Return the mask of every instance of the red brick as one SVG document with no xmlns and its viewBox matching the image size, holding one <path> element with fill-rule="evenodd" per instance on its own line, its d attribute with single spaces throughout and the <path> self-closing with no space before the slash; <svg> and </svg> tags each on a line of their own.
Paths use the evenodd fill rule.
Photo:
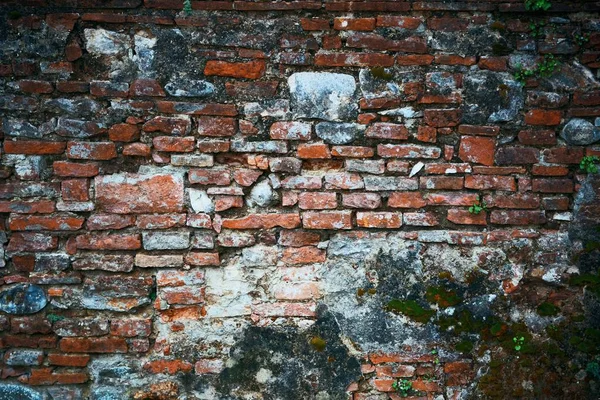
<svg viewBox="0 0 600 400">
<path fill-rule="evenodd" d="M 561 111 L 557 110 L 552 110 L 534 109 L 536 110 L 531 110 L 525 114 L 525 123 L 529 125 L 539 125 L 546 126 L 559 125 L 561 121 Z"/>
<path fill-rule="evenodd" d="M 600 105 L 600 91 L 585 92 L 577 91 L 573 94 L 573 104 L 578 105 L 589 106 L 593 106 Z"/>
<path fill-rule="evenodd" d="M 340 36 L 332 34 L 333 35 L 327 35 L 323 36 L 322 41 L 322 48 L 325 50 L 340 49 L 342 46 L 342 41 Z"/>
<path fill-rule="evenodd" d="M 84 222 L 84 218 L 80 218 L 73 215 L 54 215 L 50 216 L 32 215 L 14 215 L 9 218 L 9 229 L 16 231 L 30 231 L 45 230 L 60 231 L 62 230 L 67 231 L 80 229 Z"/>
<path fill-rule="evenodd" d="M 381 205 L 381 195 L 374 193 L 352 193 L 348 194 L 343 194 L 343 203 L 344 207 L 354 208 L 373 209 L 379 208 Z"/>
<path fill-rule="evenodd" d="M 195 363 L 194 370 L 197 375 L 210 374 L 217 374 L 221 372 L 225 367 L 224 361 L 217 359 L 201 359 Z"/>
<path fill-rule="evenodd" d="M 48 361 L 50 365 L 69 367 L 85 367 L 88 363 L 90 359 L 90 355 L 78 355 L 64 354 L 52 353 L 48 355 Z"/>
<path fill-rule="evenodd" d="M 475 193 L 454 193 L 450 192 L 446 193 L 437 192 L 433 193 L 428 193 L 425 195 L 425 199 L 428 205 L 440 205 L 463 206 L 471 206 L 479 200 L 479 195 Z"/>
<path fill-rule="evenodd" d="M 381 392 L 394 392 L 395 390 L 392 385 L 397 381 L 394 379 L 375 379 L 372 381 L 375 389 Z"/>
<path fill-rule="evenodd" d="M 564 166 L 557 166 L 537 165 L 533 165 L 531 171 L 533 175 L 552 176 L 566 176 L 569 172 L 569 168 Z"/>
<path fill-rule="evenodd" d="M 494 136 L 498 135 L 500 131 L 500 127 L 496 126 L 487 126 L 467 125 L 461 124 L 458 128 L 458 132 L 462 134 L 468 135 L 489 136 Z"/>
<path fill-rule="evenodd" d="M 547 178 L 542 179 L 532 179 L 532 189 L 534 192 L 549 193 L 572 193 L 574 190 L 574 184 L 573 180 L 569 179 Z"/>
<path fill-rule="evenodd" d="M 524 164 L 535 164 L 539 162 L 540 155 L 540 151 L 537 149 L 525 147 L 503 147 L 498 149 L 495 156 L 496 163 L 499 165 Z"/>
<path fill-rule="evenodd" d="M 300 247 L 312 245 L 316 245 L 320 241 L 320 237 L 319 233 L 315 232 L 306 231 L 298 230 L 281 230 L 280 235 L 278 243 L 283 246 Z"/>
<path fill-rule="evenodd" d="M 357 53 L 317 53 L 315 56 L 315 66 L 344 67 L 366 67 L 381 66 L 388 67 L 394 65 L 394 57 L 386 54 L 368 53 Z"/>
<path fill-rule="evenodd" d="M 322 31 L 330 29 L 330 23 L 328 19 L 316 18 L 301 18 L 300 21 L 303 30 L 308 31 Z"/>
<path fill-rule="evenodd" d="M 69 141 L 67 145 L 66 153 L 68 158 L 86 160 L 110 160 L 117 157 L 116 147 L 114 143 L 110 142 L 79 142 Z"/>
<path fill-rule="evenodd" d="M 434 60 L 436 64 L 449 65 L 455 65 L 470 66 L 476 64 L 476 57 L 464 57 L 456 55 L 445 55 L 436 55 Z"/>
<path fill-rule="evenodd" d="M 180 372 L 188 373 L 192 371 L 193 365 L 189 362 L 182 360 L 153 360 L 155 361 L 150 361 L 144 364 L 144 370 L 150 373 L 155 374 L 167 374 L 172 375 L 176 374 Z"/>
<path fill-rule="evenodd" d="M 456 224 L 465 225 L 487 225 L 486 219 L 487 213 L 483 212 L 476 214 L 471 213 L 467 210 L 461 209 L 449 209 L 447 216 L 448 221 L 452 222 Z"/>
<path fill-rule="evenodd" d="M 439 225 L 439 221 L 437 216 L 431 212 L 405 212 L 403 215 L 403 220 L 405 225 L 412 226 L 434 226 Z"/>
<path fill-rule="evenodd" d="M 540 145 L 538 146 L 553 145 L 557 142 L 556 136 L 554 131 L 550 130 L 524 130 L 519 132 L 518 136 L 519 142 L 525 145 Z"/>
<path fill-rule="evenodd" d="M 442 17 L 440 18 L 431 18 L 427 20 L 427 24 L 430 29 L 436 31 L 448 31 L 446 32 L 455 31 L 465 31 L 470 21 L 464 19 L 447 17 Z"/>
<path fill-rule="evenodd" d="M 21 91 L 26 93 L 43 94 L 47 94 L 52 93 L 54 89 L 52 83 L 44 81 L 28 80 L 22 80 L 18 82 L 18 84 Z"/>
<path fill-rule="evenodd" d="M 213 60 L 209 60 L 205 66 L 204 73 L 207 76 L 220 76 L 237 78 L 258 79 L 264 75 L 265 69 L 265 62 L 261 60 L 262 61 L 238 62 L 240 63 Z"/>
<path fill-rule="evenodd" d="M 20 141 L 4 140 L 4 151 L 8 154 L 44 155 L 61 154 L 64 152 L 66 144 L 63 142 L 52 142 L 33 140 L 20 140 Z"/>
<path fill-rule="evenodd" d="M 135 125 L 122 123 L 113 125 L 109 130 L 109 138 L 111 141 L 124 142 L 132 142 L 138 140 L 140 136 L 139 132 L 139 128 Z"/>
<path fill-rule="evenodd" d="M 422 208 L 427 204 L 420 193 L 410 192 L 394 192 L 390 194 L 388 201 L 388 206 L 394 208 Z"/>
<path fill-rule="evenodd" d="M 402 224 L 402 214 L 398 212 L 357 212 L 356 217 L 357 224 L 359 227 L 374 228 L 392 229 L 399 228 Z"/>
<path fill-rule="evenodd" d="M 311 125 L 307 123 L 294 121 L 279 121 L 272 124 L 270 128 L 270 136 L 272 139 L 283 140 L 310 140 L 311 136 Z"/>
<path fill-rule="evenodd" d="M 192 152 L 195 147 L 195 136 L 181 137 L 159 136 L 154 138 L 153 138 L 152 142 L 155 150 L 159 151 L 168 152 Z"/>
<path fill-rule="evenodd" d="M 132 143 L 126 144 L 123 148 L 123 156 L 134 156 L 149 157 L 151 154 L 151 147 L 144 143 Z"/>
<path fill-rule="evenodd" d="M 425 110 L 424 115 L 424 121 L 427 125 L 435 127 L 450 127 L 457 126 L 460 122 L 462 115 L 462 111 L 459 109 L 440 109 L 436 110 Z"/>
<path fill-rule="evenodd" d="M 556 147 L 558 148 L 547 149 L 543 151 L 544 161 L 550 163 L 575 164 L 579 164 L 584 155 L 585 148 L 581 147 Z"/>
<path fill-rule="evenodd" d="M 300 224 L 300 218 L 299 214 L 292 213 L 288 214 L 278 214 L 274 213 L 272 214 L 251 214 L 242 218 L 234 219 L 224 219 L 222 222 L 222 227 L 229 229 L 271 229 L 278 226 L 283 228 L 290 229 L 298 227 Z"/>
<path fill-rule="evenodd" d="M 219 253 L 210 253 L 194 252 L 190 252 L 185 256 L 184 260 L 186 264 L 194 266 L 219 266 L 220 262 Z"/>
<path fill-rule="evenodd" d="M 132 174 L 126 174 L 122 176 L 100 176 L 95 179 L 96 201 L 98 208 L 111 213 L 125 214 L 130 213 L 151 213 L 180 212 L 183 208 L 183 182 L 175 176 L 166 174 L 149 176 Z"/>
<path fill-rule="evenodd" d="M 481 70 L 501 71 L 508 71 L 508 62 L 507 57 L 498 57 L 484 56 L 480 58 L 478 65 Z"/>
<path fill-rule="evenodd" d="M 391 15 L 379 15 L 376 22 L 377 27 L 389 27 L 400 28 L 412 30 L 418 29 L 422 22 L 422 19 L 412 17 Z"/>
<path fill-rule="evenodd" d="M 141 248 L 141 240 L 139 234 L 111 234 L 107 235 L 89 234 L 77 236 L 75 240 L 77 249 L 98 250 L 136 250 Z"/>
<path fill-rule="evenodd" d="M 127 352 L 127 344 L 125 339 L 119 338 L 100 337 L 94 338 L 78 338 L 68 337 L 60 339 L 60 350 L 69 353 L 123 353 Z"/>
<path fill-rule="evenodd" d="M 430 146 L 424 146 L 408 144 L 404 145 L 380 145 L 377 146 L 377 152 L 380 157 L 387 158 L 423 158 L 432 159 L 439 158 L 441 154 L 441 150 L 439 148 Z"/>
<path fill-rule="evenodd" d="M 88 230 L 116 230 L 125 228 L 134 225 L 135 221 L 135 217 L 128 215 L 104 214 L 94 214 L 89 216 L 87 221 L 86 226 Z"/>
<path fill-rule="evenodd" d="M 107 81 L 91 81 L 90 84 L 90 93 L 95 96 L 104 97 L 127 97 L 129 90 L 129 85 L 125 83 L 119 83 Z"/>
<path fill-rule="evenodd" d="M 296 247 L 286 248 L 283 253 L 282 261 L 287 264 L 297 265 L 302 264 L 320 263 L 325 261 L 326 257 L 326 251 L 313 246 L 306 246 L 304 247 Z"/>
<path fill-rule="evenodd" d="M 302 223 L 304 228 L 309 229 L 332 229 L 336 230 L 341 229 L 352 229 L 352 216 L 351 212 L 345 211 L 334 212 L 333 210 L 329 212 L 304 212 L 302 215 Z"/>
<path fill-rule="evenodd" d="M 512 193 L 507 195 L 495 194 L 491 196 L 486 196 L 485 199 L 489 206 L 497 208 L 505 208 L 528 209 L 535 209 L 539 208 L 540 202 L 539 196 L 531 193 Z"/>
<path fill-rule="evenodd" d="M 544 224 L 546 221 L 545 213 L 543 211 L 525 210 L 493 210 L 490 215 L 490 221 L 492 224 L 511 225 L 535 225 Z"/>
<path fill-rule="evenodd" d="M 320 193 L 316 192 L 304 192 L 299 194 L 299 202 L 298 204 L 300 209 L 335 209 L 337 206 L 337 198 L 335 193 L 323 192 Z"/>
<path fill-rule="evenodd" d="M 85 93 L 89 92 L 90 86 L 88 82 L 78 81 L 57 81 L 56 86 L 57 90 L 64 93 Z"/>
<path fill-rule="evenodd" d="M 68 201 L 89 201 L 89 187 L 88 180 L 84 179 L 69 179 L 61 182 L 61 191 L 63 200 Z"/>
<path fill-rule="evenodd" d="M 198 133 L 202 136 L 223 137 L 227 137 L 235 135 L 237 128 L 237 123 L 235 119 L 231 118 L 207 117 L 201 117 L 197 119 L 198 127 Z"/>
<path fill-rule="evenodd" d="M 371 138 L 375 138 L 397 140 L 404 140 L 408 139 L 408 132 L 407 128 L 403 125 L 388 123 L 375 123 L 368 128 L 365 133 L 365 137 Z"/>
<path fill-rule="evenodd" d="M 188 178 L 191 184 L 195 184 L 208 185 L 229 185 L 231 181 L 231 177 L 228 170 L 221 170 L 199 169 L 191 169 L 188 174 Z"/>
<path fill-rule="evenodd" d="M 157 81 L 153 79 L 137 79 L 130 85 L 129 92 L 129 96 L 143 96 L 162 97 L 166 96 L 165 92 Z"/>
<path fill-rule="evenodd" d="M 10 238 L 9 244 L 6 250 L 9 252 L 28 251 L 36 252 L 37 251 L 46 251 L 56 249 L 58 245 L 58 237 L 39 233 L 13 233 Z"/>
<path fill-rule="evenodd" d="M 516 191 L 517 188 L 515 178 L 508 176 L 480 175 L 469 175 L 465 177 L 465 188 L 471 189 L 486 190 L 493 190 Z"/>
<path fill-rule="evenodd" d="M 369 147 L 355 146 L 333 146 L 331 150 L 331 154 L 336 157 L 359 158 L 369 158 L 374 156 L 374 149 Z"/>
<path fill-rule="evenodd" d="M 542 199 L 542 205 L 544 209 L 554 211 L 564 211 L 569 209 L 569 198 L 565 197 L 548 197 Z"/>
<path fill-rule="evenodd" d="M 463 187 L 463 182 L 464 178 L 462 177 L 433 176 L 431 177 L 420 177 L 420 189 L 446 190 L 461 190 Z"/>
<path fill-rule="evenodd" d="M 421 55 L 414 55 L 411 54 L 407 55 L 398 55 L 396 58 L 396 63 L 401 66 L 410 66 L 417 65 L 424 66 L 429 65 L 434 61 L 434 56 L 425 54 Z"/>
<path fill-rule="evenodd" d="M 334 19 L 334 29 L 339 30 L 362 31 L 370 31 L 375 29 L 376 18 L 354 18 L 342 17 L 338 17 Z"/>
<path fill-rule="evenodd" d="M 200 140 L 197 145 L 198 149 L 201 153 L 217 153 L 228 152 L 230 148 L 230 144 L 229 140 Z"/>
<path fill-rule="evenodd" d="M 403 39 L 393 40 L 381 35 L 370 33 L 355 33 L 348 36 L 346 43 L 347 47 L 361 48 L 366 49 L 384 51 L 393 51 L 409 53 L 417 53 L 422 54 L 427 52 L 427 46 L 426 42 L 423 38 L 415 36 Z"/>
<path fill-rule="evenodd" d="M 305 159 L 324 159 L 331 158 L 331 155 L 328 144 L 322 144 L 316 143 L 314 144 L 302 144 L 298 145 L 297 154 L 298 158 Z"/>
</svg>

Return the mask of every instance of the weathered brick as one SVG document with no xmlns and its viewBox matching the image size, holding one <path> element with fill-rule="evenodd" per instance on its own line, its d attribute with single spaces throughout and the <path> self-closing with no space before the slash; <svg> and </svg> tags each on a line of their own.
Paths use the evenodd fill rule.
<svg viewBox="0 0 600 400">
<path fill-rule="evenodd" d="M 356 217 L 357 224 L 359 227 L 392 229 L 399 228 L 402 224 L 402 214 L 398 212 L 357 212 Z"/>
<path fill-rule="evenodd" d="M 348 211 L 340 211 L 338 212 L 330 211 L 328 212 L 304 212 L 302 215 L 302 223 L 304 228 L 309 229 L 352 229 L 352 213 Z"/>
<path fill-rule="evenodd" d="M 334 29 L 339 30 L 362 31 L 370 31 L 375 29 L 376 18 L 354 18 L 338 17 L 334 19 Z"/>
<path fill-rule="evenodd" d="M 546 217 L 544 211 L 522 210 L 493 210 L 490 214 L 490 221 L 492 224 L 511 225 L 535 225 L 544 224 L 546 221 Z"/>
<path fill-rule="evenodd" d="M 335 193 L 321 192 L 322 193 L 314 192 L 305 192 L 299 194 L 299 202 L 298 204 L 300 209 L 333 209 L 337 208 L 337 198 Z"/>
<path fill-rule="evenodd" d="M 68 158 L 83 160 L 110 160 L 117 157 L 116 147 L 114 143 L 110 142 L 75 142 L 69 141 L 67 145 L 66 153 Z"/>
<path fill-rule="evenodd" d="M 214 76 L 212 75 L 237 78 L 258 79 L 264 75 L 265 69 L 265 62 L 261 60 L 246 62 L 242 62 L 238 63 L 232 62 L 209 60 L 206 64 L 204 71 L 205 76 Z"/>
<path fill-rule="evenodd" d="M 309 246 L 302 247 L 294 247 L 285 249 L 283 253 L 282 261 L 287 264 L 295 265 L 304 264 L 319 263 L 324 262 L 326 258 L 326 254 L 325 250 L 318 249 L 317 247 Z"/>
<path fill-rule="evenodd" d="M 530 111 L 525 114 L 525 123 L 529 125 L 539 125 L 546 126 L 559 125 L 561 121 L 561 111 L 555 110 L 550 110 L 536 109 Z"/>
<path fill-rule="evenodd" d="M 473 162 L 488 165 L 494 165 L 495 140 L 490 138 L 469 136 L 463 136 L 460 141 L 459 154 L 460 159 L 466 162 Z"/>
<path fill-rule="evenodd" d="M 441 154 L 441 150 L 438 147 L 407 144 L 405 145 L 396 145 L 386 144 L 388 145 L 379 144 L 377 147 L 377 152 L 380 157 L 389 158 L 411 158 L 409 159 L 421 158 L 432 159 L 439 158 Z"/>
<path fill-rule="evenodd" d="M 107 337 L 93 338 L 73 338 L 69 337 L 60 339 L 60 350 L 69 353 L 123 353 L 127 352 L 127 344 L 125 340 L 121 338 L 111 338 Z"/>
<path fill-rule="evenodd" d="M 16 141 L 8 140 L 4 142 L 4 151 L 8 154 L 46 155 L 61 154 L 64 152 L 66 143 L 62 142 L 54 142 L 31 140 L 23 141 L 25 140 Z"/>
</svg>

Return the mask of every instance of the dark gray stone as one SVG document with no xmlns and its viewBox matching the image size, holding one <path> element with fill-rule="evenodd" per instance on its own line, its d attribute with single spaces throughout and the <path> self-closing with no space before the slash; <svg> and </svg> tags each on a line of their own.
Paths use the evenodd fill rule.
<svg viewBox="0 0 600 400">
<path fill-rule="evenodd" d="M 490 71 L 477 71 L 477 72 L 466 75 L 464 81 L 463 123 L 470 124 L 482 124 L 514 121 L 519 116 L 524 104 L 524 97 L 522 85 L 518 82 L 514 80 L 510 74 Z"/>
<path fill-rule="evenodd" d="M 3 121 L 2 128 L 6 135 L 11 136 L 19 137 L 36 138 L 40 138 L 43 136 L 36 126 L 33 125 L 28 122 L 11 118 L 4 118 Z"/>
<path fill-rule="evenodd" d="M 59 117 L 56 129 L 56 133 L 61 136 L 75 138 L 87 138 L 95 136 L 103 132 L 104 129 L 104 125 L 100 123 L 89 121 L 60 118 Z"/>
<path fill-rule="evenodd" d="M 4 361 L 6 365 L 15 366 L 27 366 L 40 365 L 43 359 L 44 354 L 42 350 L 28 349 L 11 349 L 5 354 Z"/>
<path fill-rule="evenodd" d="M 302 72 L 291 75 L 288 79 L 293 112 L 296 118 L 313 118 L 331 121 L 337 121 L 353 119 L 357 116 L 356 84 L 353 76 L 342 74 L 322 72 Z"/>
<path fill-rule="evenodd" d="M 591 144 L 600 140 L 600 129 L 596 127 L 590 122 L 584 119 L 574 118 L 569 121 L 564 127 L 559 135 L 569 144 L 572 145 L 585 146 Z"/>
<path fill-rule="evenodd" d="M 31 388 L 15 384 L 0 383 L 0 399 L 5 400 L 43 400 L 43 395 L 36 391 Z"/>
<path fill-rule="evenodd" d="M 323 305 L 317 309 L 318 317 L 314 325 L 303 332 L 293 328 L 250 327 L 245 330 L 243 338 L 234 346 L 230 353 L 234 363 L 219 374 L 216 386 L 219 392 L 226 396 L 234 396 L 240 389 L 249 392 L 268 394 L 265 398 L 286 400 L 307 399 L 347 399 L 346 387 L 361 376 L 360 363 L 356 358 L 350 355 L 340 336 L 340 330 L 335 319 Z M 323 347 L 312 345 L 316 339 Z"/>
<path fill-rule="evenodd" d="M 178 77 L 172 79 L 165 85 L 165 89 L 169 95 L 179 97 L 207 97 L 211 95 L 215 92 L 215 88 L 212 83 L 202 80 L 196 80 Z"/>
<path fill-rule="evenodd" d="M 316 125 L 316 133 L 318 137 L 322 139 L 327 143 L 337 145 L 350 144 L 365 132 L 366 126 L 352 123 L 337 123 L 323 122 Z"/>
<path fill-rule="evenodd" d="M 28 284 L 18 284 L 0 292 L 0 310 L 10 314 L 14 314 L 19 315 L 36 313 L 45 307 L 48 301 L 45 293 L 42 288 L 36 285 Z"/>
<path fill-rule="evenodd" d="M 70 258 L 67 254 L 37 254 L 35 259 L 34 272 L 62 271 L 69 268 L 71 263 Z"/>
<path fill-rule="evenodd" d="M 62 115 L 66 114 L 71 116 L 88 117 L 92 116 L 98 113 L 102 108 L 98 102 L 86 98 L 72 99 L 61 98 L 59 99 L 50 99 L 43 102 L 43 110 L 53 113 Z"/>
</svg>

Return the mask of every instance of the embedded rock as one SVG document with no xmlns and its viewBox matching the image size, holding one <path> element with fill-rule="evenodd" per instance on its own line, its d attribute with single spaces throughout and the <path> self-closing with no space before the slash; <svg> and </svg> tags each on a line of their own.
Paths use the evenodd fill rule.
<svg viewBox="0 0 600 400">
<path fill-rule="evenodd" d="M 339 123 L 323 122 L 316 125 L 316 133 L 319 138 L 323 139 L 326 143 L 338 145 L 349 144 L 356 140 L 364 132 L 367 126 L 353 123 Z"/>
<path fill-rule="evenodd" d="M 464 89 L 465 97 L 463 107 L 463 123 L 472 124 L 482 124 L 514 121 L 517 118 L 524 104 L 523 86 L 506 73 L 500 73 L 489 71 L 479 71 L 465 76 L 464 85 Z"/>
<path fill-rule="evenodd" d="M 253 207 L 253 206 L 266 207 L 274 203 L 278 199 L 278 195 L 276 191 L 274 191 L 269 180 L 263 180 L 255 185 L 252 189 L 249 196 L 247 200 L 248 206 Z"/>
<path fill-rule="evenodd" d="M 592 123 L 584 119 L 574 118 L 569 121 L 564 127 L 559 135 L 569 144 L 572 145 L 583 146 L 591 144 L 600 140 L 600 128 L 595 127 Z"/>
<path fill-rule="evenodd" d="M 356 85 L 354 78 L 350 75 L 322 72 L 302 72 L 293 74 L 288 78 L 288 82 L 294 115 L 299 118 L 313 118 L 334 121 L 353 119 L 357 113 L 357 108 L 355 95 Z"/>
<path fill-rule="evenodd" d="M 88 52 L 94 55 L 115 55 L 125 53 L 130 46 L 130 39 L 127 35 L 103 29 L 85 29 L 84 34 L 86 42 L 86 47 Z"/>
<path fill-rule="evenodd" d="M 212 83 L 202 80 L 196 80 L 179 77 L 174 77 L 165 85 L 165 89 L 169 95 L 177 97 L 207 97 L 211 95 L 215 92 L 215 88 Z"/>
<path fill-rule="evenodd" d="M 15 384 L 3 383 L 0 386 L 0 399 L 21 400 L 43 400 L 44 397 L 38 392 L 28 387 Z"/>
<path fill-rule="evenodd" d="M 44 291 L 41 287 L 31 284 L 18 284 L 0 292 L 0 310 L 7 313 L 16 315 L 31 314 L 35 313 L 43 309 L 46 305 L 48 300 Z"/>
</svg>

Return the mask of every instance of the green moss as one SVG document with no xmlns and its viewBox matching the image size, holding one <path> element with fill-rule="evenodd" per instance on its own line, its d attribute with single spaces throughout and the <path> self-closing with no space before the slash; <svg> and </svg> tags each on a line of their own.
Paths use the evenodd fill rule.
<svg viewBox="0 0 600 400">
<path fill-rule="evenodd" d="M 472 342 L 468 340 L 464 340 L 456 344 L 455 349 L 460 352 L 463 353 L 470 353 L 472 350 L 474 346 Z"/>
<path fill-rule="evenodd" d="M 423 323 L 427 323 L 431 318 L 434 314 L 434 310 L 424 308 L 414 300 L 403 300 L 393 299 L 387 304 L 386 309 L 389 311 L 403 314 L 415 321 Z"/>
<path fill-rule="evenodd" d="M 445 308 L 459 304 L 463 299 L 457 295 L 455 291 L 445 288 L 441 286 L 434 286 L 427 288 L 425 296 L 428 302 L 438 304 L 441 308 Z"/>
<path fill-rule="evenodd" d="M 20 12 L 16 10 L 10 10 L 7 15 L 9 20 L 16 20 L 20 18 L 21 18 L 22 15 L 21 12 Z"/>
<path fill-rule="evenodd" d="M 391 73 L 387 72 L 385 68 L 380 66 L 375 66 L 370 69 L 370 71 L 373 77 L 384 80 L 388 81 L 392 80 L 393 76 Z"/>
<path fill-rule="evenodd" d="M 554 316 L 558 314 L 560 312 L 560 308 L 548 302 L 542 302 L 537 308 L 537 313 L 541 316 Z"/>
<path fill-rule="evenodd" d="M 315 336 L 311 338 L 310 343 L 313 348 L 317 351 L 319 352 L 323 352 L 325 350 L 326 346 L 326 341 L 320 337 L 319 336 Z"/>
<path fill-rule="evenodd" d="M 49 322 L 54 323 L 65 319 L 65 317 L 51 313 L 46 315 L 46 318 Z"/>
<path fill-rule="evenodd" d="M 509 55 L 512 53 L 512 49 L 506 45 L 502 43 L 499 42 L 495 42 L 492 46 L 492 53 L 496 56 L 504 56 Z"/>
<path fill-rule="evenodd" d="M 575 275 L 570 278 L 569 284 L 575 286 L 585 286 L 593 293 L 600 296 L 600 275 L 594 274 L 583 274 L 579 275 Z"/>
<path fill-rule="evenodd" d="M 506 31 L 506 26 L 503 22 L 499 21 L 494 21 L 490 26 L 491 29 L 497 31 L 502 32 Z"/>
</svg>

